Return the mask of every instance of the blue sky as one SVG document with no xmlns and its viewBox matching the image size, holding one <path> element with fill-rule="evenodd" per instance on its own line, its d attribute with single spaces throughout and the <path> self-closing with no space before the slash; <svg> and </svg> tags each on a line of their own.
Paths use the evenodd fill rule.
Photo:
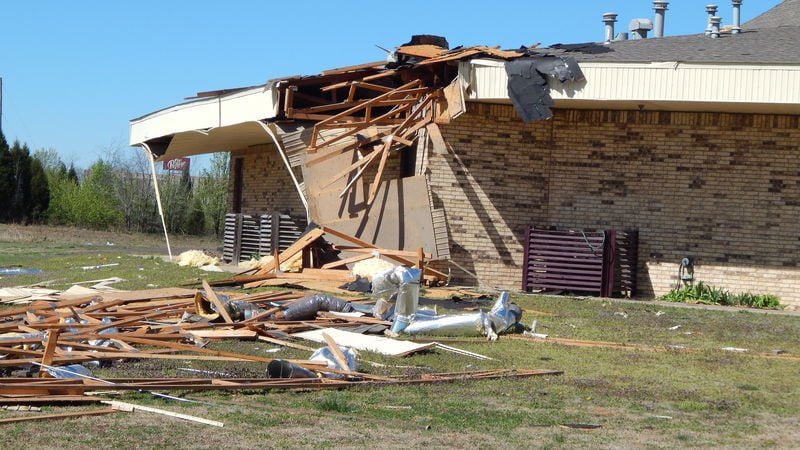
<svg viewBox="0 0 800 450">
<path fill-rule="evenodd" d="M 3 129 L 8 139 L 26 141 L 32 148 L 49 147 L 57 149 L 65 161 L 84 167 L 102 155 L 105 148 L 127 145 L 129 119 L 177 102 L 200 91 L 258 84 L 278 76 L 316 73 L 325 69 L 381 59 L 386 55 L 374 45 L 390 48 L 406 42 L 412 34 L 436 34 L 446 36 L 452 46 L 482 44 L 516 48 L 523 44 L 597 41 L 603 39 L 602 12 L 619 13 L 618 31 L 626 29 L 631 18 L 653 16 L 651 0 L 496 0 L 491 2 L 467 0 L 457 2 L 407 0 L 402 2 L 305 0 L 292 2 L 175 0 L 101 1 L 41 1 L 7 0 L 0 9 L 0 74 L 3 78 Z M 666 35 L 700 33 L 705 27 L 705 0 L 672 0 L 666 22 Z M 778 0 L 745 0 L 742 13 L 745 21 L 773 6 Z M 717 0 L 724 25 L 731 22 L 730 0 Z"/>
</svg>

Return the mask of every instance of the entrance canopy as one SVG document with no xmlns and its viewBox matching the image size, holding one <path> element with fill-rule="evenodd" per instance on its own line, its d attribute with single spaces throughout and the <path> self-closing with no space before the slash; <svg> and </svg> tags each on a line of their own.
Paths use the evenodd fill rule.
<svg viewBox="0 0 800 450">
<path fill-rule="evenodd" d="M 253 145 L 272 142 L 259 122 L 277 117 L 278 110 L 278 90 L 273 82 L 261 86 L 203 94 L 200 98 L 151 113 L 130 121 L 130 146 L 147 147 L 159 161 L 200 154 L 244 148 Z"/>
</svg>

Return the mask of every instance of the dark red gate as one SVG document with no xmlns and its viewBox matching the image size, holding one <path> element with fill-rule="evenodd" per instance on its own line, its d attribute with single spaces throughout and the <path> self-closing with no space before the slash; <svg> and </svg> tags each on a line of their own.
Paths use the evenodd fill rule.
<svg viewBox="0 0 800 450">
<path fill-rule="evenodd" d="M 529 227 L 525 243 L 522 289 L 529 292 L 533 290 L 570 292 L 608 297 L 616 295 L 635 296 L 636 279 L 638 232 L 634 230 L 569 230 L 549 229 Z"/>
</svg>

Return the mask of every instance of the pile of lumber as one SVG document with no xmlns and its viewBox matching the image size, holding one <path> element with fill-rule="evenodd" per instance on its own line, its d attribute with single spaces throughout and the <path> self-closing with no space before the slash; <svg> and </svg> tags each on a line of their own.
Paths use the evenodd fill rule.
<svg viewBox="0 0 800 450">
<path fill-rule="evenodd" d="M 430 285 L 445 282 L 448 278 L 447 274 L 432 268 L 428 263 L 431 255 L 420 248 L 415 252 L 380 248 L 360 239 L 338 231 L 329 227 L 323 226 L 310 229 L 288 248 L 282 252 L 275 252 L 273 259 L 263 266 L 245 271 L 227 280 L 222 280 L 212 283 L 216 286 L 240 285 L 247 289 L 261 287 L 271 284 L 271 280 L 317 280 L 344 283 L 356 280 L 355 276 L 347 269 L 347 265 L 378 256 L 381 256 L 398 264 L 423 269 L 423 280 Z M 282 262 L 300 257 L 302 270 L 298 272 L 284 272 L 280 270 Z M 319 251 L 323 246 L 328 252 L 352 254 L 352 256 L 326 261 Z M 326 239 L 346 243 L 329 245 Z"/>
<path fill-rule="evenodd" d="M 223 376 L 208 378 L 97 378 L 81 368 L 91 362 L 110 361 L 117 367 L 128 361 L 150 359 L 225 361 L 253 363 L 264 369 L 274 359 L 262 356 L 206 348 L 209 341 L 218 339 L 259 340 L 309 352 L 315 349 L 292 341 L 296 333 L 313 330 L 351 330 L 368 325 L 390 325 L 378 318 L 321 312 L 306 320 L 281 320 L 279 312 L 302 298 L 303 294 L 287 290 L 232 295 L 216 292 L 203 280 L 203 290 L 172 288 L 109 293 L 57 301 L 34 301 L 28 305 L 0 310 L 0 366 L 7 372 L 26 370 L 29 376 L 0 378 L 0 407 L 19 405 L 36 406 L 56 404 L 108 404 L 111 408 L 0 419 L 0 423 L 42 419 L 57 419 L 126 411 L 141 410 L 217 426 L 222 423 L 191 416 L 104 399 L 99 392 L 143 391 L 165 398 L 179 399 L 155 391 L 319 389 L 337 389 L 351 387 L 434 383 L 507 377 L 527 377 L 561 372 L 530 370 L 494 370 L 457 373 L 434 373 L 403 376 L 384 376 L 331 367 L 327 362 L 304 359 L 281 360 L 312 372 L 318 376 L 306 378 L 240 378 Z M 232 313 L 231 301 L 258 307 L 250 316 Z M 334 355 L 341 355 L 341 349 L 332 337 L 323 332 L 326 343 Z M 207 377 L 209 372 L 197 371 Z"/>
</svg>

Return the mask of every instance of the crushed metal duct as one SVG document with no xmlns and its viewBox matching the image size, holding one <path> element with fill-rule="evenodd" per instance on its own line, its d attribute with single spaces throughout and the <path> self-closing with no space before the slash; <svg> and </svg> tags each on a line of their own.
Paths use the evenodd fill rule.
<svg viewBox="0 0 800 450">
<path fill-rule="evenodd" d="M 402 333 L 412 335 L 423 334 L 446 335 L 485 335 L 491 340 L 496 340 L 499 334 L 509 329 L 521 320 L 522 311 L 517 305 L 510 303 L 508 292 L 502 292 L 490 311 L 486 313 L 482 311 L 475 313 L 456 315 L 430 316 L 418 314 L 414 316 L 414 321 L 404 329 Z"/>
<path fill-rule="evenodd" d="M 303 298 L 289 305 L 286 309 L 275 314 L 272 318 L 278 320 L 285 320 L 290 321 L 299 320 L 314 319 L 319 311 L 344 312 L 350 312 L 354 311 L 352 305 L 348 302 L 339 298 L 323 294 L 314 294 Z"/>
</svg>

